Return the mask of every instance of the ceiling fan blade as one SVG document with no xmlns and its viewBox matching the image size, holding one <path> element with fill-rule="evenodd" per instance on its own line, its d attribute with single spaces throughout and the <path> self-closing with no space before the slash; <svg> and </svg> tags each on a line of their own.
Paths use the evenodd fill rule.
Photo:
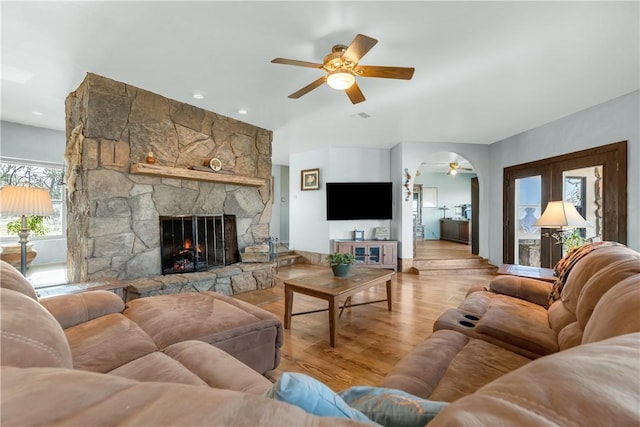
<svg viewBox="0 0 640 427">
<path fill-rule="evenodd" d="M 326 80 L 327 76 L 323 76 L 308 85 L 297 91 L 288 96 L 288 98 L 297 99 L 323 84 Z"/>
<path fill-rule="evenodd" d="M 388 78 L 410 80 L 413 76 L 415 68 L 409 67 L 376 66 L 375 66 L 358 66 L 353 70 L 356 74 L 363 77 L 367 77 Z"/>
<path fill-rule="evenodd" d="M 342 58 L 355 64 L 359 62 L 362 57 L 378 42 L 377 40 L 367 36 L 358 33 L 346 50 L 342 56 Z"/>
<path fill-rule="evenodd" d="M 276 58 L 271 61 L 271 63 L 273 63 L 282 64 L 313 68 L 317 68 L 319 69 L 323 67 L 323 64 L 320 64 L 311 62 L 295 60 L 283 58 Z"/>
<path fill-rule="evenodd" d="M 366 99 L 363 94 L 357 83 L 354 83 L 353 85 L 346 89 L 345 90 L 346 93 L 353 104 L 356 104 L 365 101 Z"/>
</svg>

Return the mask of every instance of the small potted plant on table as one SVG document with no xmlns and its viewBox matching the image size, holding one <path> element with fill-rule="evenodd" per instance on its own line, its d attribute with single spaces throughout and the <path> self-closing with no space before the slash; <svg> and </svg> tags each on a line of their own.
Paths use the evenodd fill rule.
<svg viewBox="0 0 640 427">
<path fill-rule="evenodd" d="M 328 255 L 327 259 L 332 269 L 335 276 L 340 277 L 345 277 L 348 275 L 351 265 L 355 263 L 356 259 L 355 256 L 349 253 L 333 253 Z"/>
</svg>

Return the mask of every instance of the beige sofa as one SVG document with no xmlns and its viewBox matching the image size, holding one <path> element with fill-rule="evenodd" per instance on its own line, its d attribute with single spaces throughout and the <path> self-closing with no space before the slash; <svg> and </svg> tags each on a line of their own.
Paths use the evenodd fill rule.
<svg viewBox="0 0 640 427">
<path fill-rule="evenodd" d="M 545 305 L 552 287 L 539 281 L 511 276 L 497 276 L 490 285 L 491 290 L 477 290 L 470 293 L 458 309 L 447 310 L 435 323 L 433 334 L 395 366 L 381 384 L 386 387 L 400 389 L 424 398 L 452 402 L 475 392 L 482 387 L 519 368 L 532 364 L 532 360 L 548 355 L 560 354 L 568 349 L 618 336 L 640 331 L 640 254 L 626 247 L 614 246 L 592 251 L 574 265 L 561 292 L 561 299 L 553 303 L 550 308 L 511 295 L 538 295 L 533 299 Z M 637 392 L 634 399 L 640 399 Z"/>
<path fill-rule="evenodd" d="M 116 294 L 106 291 L 93 291 L 71 295 L 64 295 L 43 299 L 39 301 L 63 328 L 72 353 L 74 368 L 103 373 L 114 371 L 131 378 L 142 375 L 154 366 L 148 359 L 158 357 L 157 350 L 168 354 L 184 341 L 193 340 L 201 341 L 224 351 L 261 374 L 278 366 L 283 338 L 281 321 L 274 315 L 253 305 L 214 292 L 186 293 L 137 299 L 125 304 Z M 35 291 L 16 269 L 0 261 L 0 286 L 18 291 L 38 301 Z"/>
<path fill-rule="evenodd" d="M 262 397 L 263 393 L 271 387 L 270 381 L 218 348 L 199 341 L 185 341 L 171 345 L 161 351 L 134 324 L 123 319 L 121 332 L 126 336 L 119 339 L 112 336 L 96 337 L 96 341 L 103 339 L 107 342 L 93 344 L 102 348 L 102 353 L 93 353 L 94 362 L 91 368 L 110 366 L 106 361 L 134 359 L 104 374 L 73 368 L 77 359 L 67 341 L 68 336 L 54 317 L 40 303 L 17 291 L 4 288 L 0 290 L 2 338 L 1 426 L 44 426 L 53 425 L 76 426 L 120 425 L 141 426 L 270 425 L 351 425 L 340 420 L 312 416 L 295 407 Z M 95 314 L 97 306 L 87 305 L 87 312 Z M 83 368 L 87 367 L 86 359 L 82 357 Z M 118 353 L 127 347 L 128 354 Z M 117 341 L 125 341 L 130 344 L 126 346 Z"/>
</svg>

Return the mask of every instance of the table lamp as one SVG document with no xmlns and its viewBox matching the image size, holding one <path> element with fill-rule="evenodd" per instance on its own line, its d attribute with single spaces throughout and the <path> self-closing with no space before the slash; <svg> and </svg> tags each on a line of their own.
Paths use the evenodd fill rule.
<svg viewBox="0 0 640 427">
<path fill-rule="evenodd" d="M 564 227 L 573 228 L 582 228 L 591 227 L 591 224 L 582 217 L 577 211 L 575 207 L 572 203 L 561 201 L 550 201 L 547 205 L 543 213 L 537 221 L 533 225 L 535 226 L 556 229 L 558 229 L 561 233 Z M 551 248 L 549 252 L 551 259 Z"/>
<path fill-rule="evenodd" d="M 27 250 L 26 246 L 28 241 L 29 230 L 27 227 L 27 216 L 35 215 L 38 216 L 51 216 L 54 212 L 49 192 L 47 189 L 30 187 L 21 187 L 5 185 L 0 191 L 0 213 L 7 215 L 21 215 L 21 229 L 19 233 L 21 248 L 21 273 L 26 276 L 26 270 L 27 264 L 26 260 Z"/>
</svg>

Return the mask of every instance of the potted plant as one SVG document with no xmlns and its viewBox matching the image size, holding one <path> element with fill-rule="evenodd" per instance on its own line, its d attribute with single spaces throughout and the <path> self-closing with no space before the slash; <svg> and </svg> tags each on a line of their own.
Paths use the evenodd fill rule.
<svg viewBox="0 0 640 427">
<path fill-rule="evenodd" d="M 18 268 L 20 267 L 21 253 L 21 243 L 14 243 L 16 244 L 4 245 L 2 248 L 1 259 Z M 26 219 L 27 228 L 31 235 L 36 235 L 41 236 L 46 234 L 49 230 L 45 222 L 45 216 L 27 216 Z M 21 217 L 7 223 L 7 230 L 8 234 L 18 235 L 22 228 L 22 222 Z M 27 243 L 27 266 L 34 260 L 37 254 L 36 250 L 32 248 L 33 243 Z"/>
<path fill-rule="evenodd" d="M 332 253 L 327 256 L 327 260 L 332 269 L 335 276 L 340 277 L 345 277 L 348 275 L 351 265 L 355 263 L 356 259 L 355 256 L 349 253 Z"/>
<path fill-rule="evenodd" d="M 578 229 L 574 228 L 575 229 L 563 231 L 559 233 L 555 233 L 551 236 L 557 240 L 557 244 L 562 244 L 564 251 L 568 253 L 570 251 L 585 244 L 587 240 L 579 234 Z"/>
</svg>

